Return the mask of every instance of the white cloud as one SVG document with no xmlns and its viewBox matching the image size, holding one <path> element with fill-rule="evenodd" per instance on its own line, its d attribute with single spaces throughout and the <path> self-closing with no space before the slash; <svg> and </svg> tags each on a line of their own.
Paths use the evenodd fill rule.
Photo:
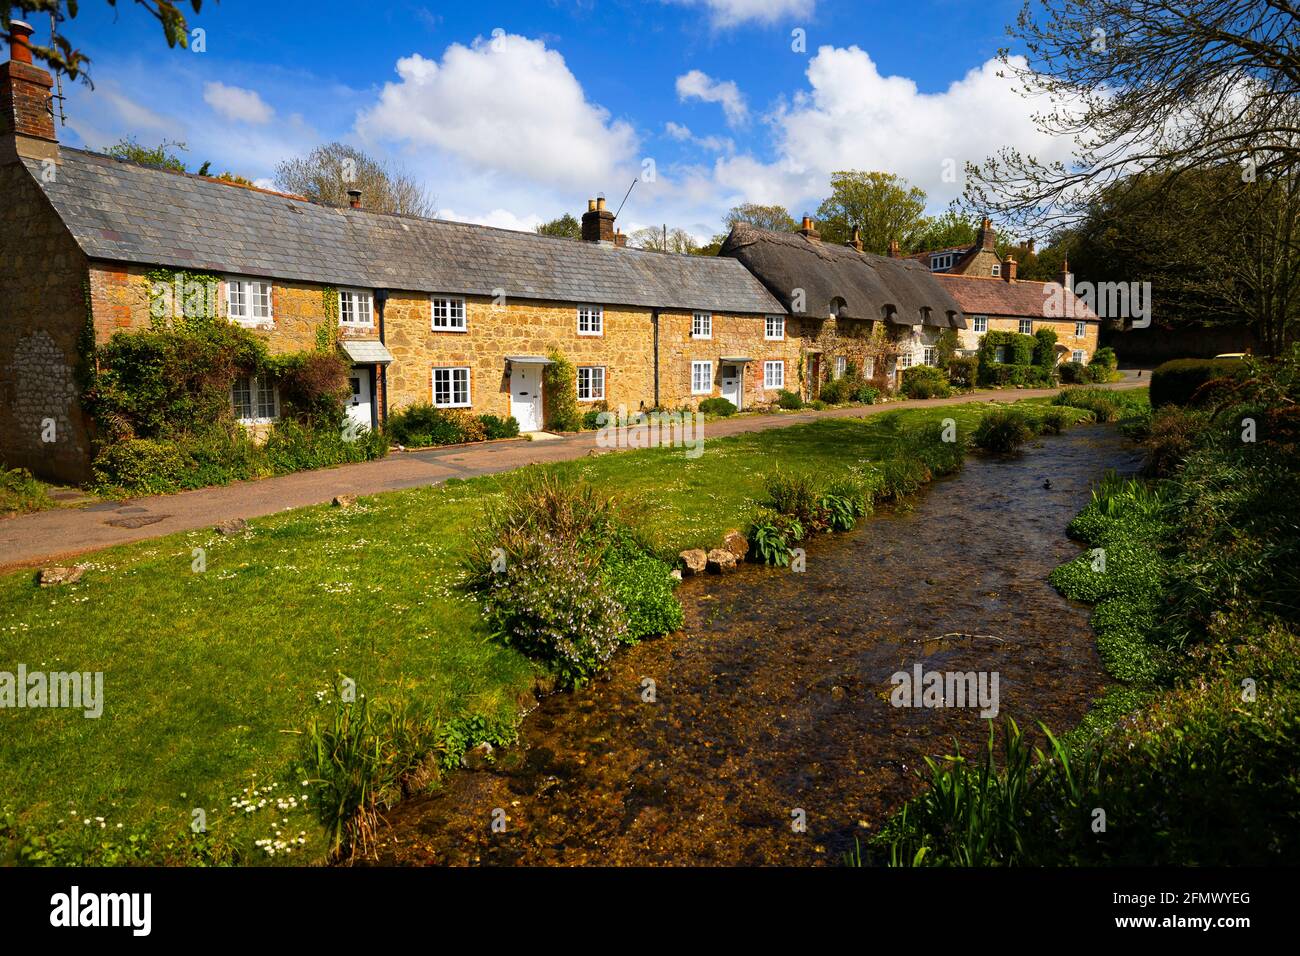
<svg viewBox="0 0 1300 956">
<path fill-rule="evenodd" d="M 538 184 L 595 190 L 614 180 L 614 171 L 632 160 L 637 147 L 637 135 L 627 122 L 612 120 L 607 110 L 588 101 L 582 88 L 558 52 L 547 49 L 543 42 L 513 35 L 501 35 L 490 40 L 478 39 L 469 47 L 456 43 L 447 48 L 440 62 L 415 54 L 397 60 L 398 81 L 386 84 L 377 103 L 357 115 L 356 131 L 366 140 L 392 140 L 423 152 L 431 149 L 456 158 L 475 169 L 519 178 Z"/>
<path fill-rule="evenodd" d="M 437 218 L 459 222 L 470 223 L 532 233 L 535 228 L 546 220 L 534 213 L 523 216 L 519 216 L 509 210 L 498 208 L 481 215 L 473 215 L 461 214 L 450 208 L 437 210 Z"/>
<path fill-rule="evenodd" d="M 217 82 L 210 82 L 204 85 L 203 100 L 223 117 L 231 121 L 264 124 L 269 122 L 274 116 L 274 111 L 261 97 L 256 91 Z"/>
<path fill-rule="evenodd" d="M 744 123 L 748 117 L 748 109 L 745 99 L 734 81 L 718 81 L 699 70 L 693 70 L 678 77 L 676 81 L 676 91 L 680 100 L 684 102 L 691 98 L 722 105 L 728 124 L 735 126 Z"/>
<path fill-rule="evenodd" d="M 712 24 L 718 28 L 734 27 L 750 22 L 770 24 L 786 18 L 811 18 L 817 0 L 667 0 L 691 6 L 701 6 L 708 9 Z"/>
<path fill-rule="evenodd" d="M 665 125 L 665 134 L 670 138 L 679 142 L 688 142 L 711 152 L 724 152 L 730 154 L 735 152 L 735 143 L 731 138 L 714 136 L 696 137 L 689 128 L 683 125 L 669 120 Z"/>
<path fill-rule="evenodd" d="M 962 193 L 965 161 L 979 162 L 1008 146 L 1044 160 L 1070 162 L 1072 142 L 1039 132 L 1032 119 L 1033 110 L 1042 106 L 1015 94 L 1012 79 L 997 76 L 1002 66 L 993 59 L 975 68 L 940 92 L 923 94 L 909 77 L 881 76 L 870 56 L 855 45 L 846 49 L 826 46 L 811 60 L 807 72 L 810 89 L 796 94 L 792 102 L 778 107 L 768 120 L 774 132 L 775 160 L 766 163 L 749 154 L 716 161 L 715 176 L 720 186 L 738 191 L 753 201 L 782 201 L 793 209 L 815 203 L 826 191 L 830 172 L 844 169 L 877 170 L 895 173 L 927 191 L 931 210 L 938 210 Z"/>
<path fill-rule="evenodd" d="M 673 139 L 680 141 L 688 141 L 693 138 L 691 131 L 688 127 L 669 120 L 665 125 L 665 131 L 667 135 Z"/>
</svg>

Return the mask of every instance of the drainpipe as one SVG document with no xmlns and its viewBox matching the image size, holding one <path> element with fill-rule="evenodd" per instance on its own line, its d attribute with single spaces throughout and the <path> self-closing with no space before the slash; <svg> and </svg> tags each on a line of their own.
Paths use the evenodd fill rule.
<svg viewBox="0 0 1300 956">
<path fill-rule="evenodd" d="M 379 339 L 381 343 L 385 343 L 385 307 L 388 296 L 388 289 L 376 289 L 375 294 L 375 300 L 377 311 Z M 388 415 L 388 394 L 386 376 L 387 364 L 380 364 L 378 376 L 382 398 L 380 403 L 381 417 L 382 422 L 386 423 Z"/>
<path fill-rule="evenodd" d="M 660 369 L 659 346 L 659 323 L 660 313 L 659 309 L 655 308 L 651 312 L 651 316 L 653 332 L 653 365 L 654 387 L 654 406 L 657 410 L 660 406 Z"/>
</svg>

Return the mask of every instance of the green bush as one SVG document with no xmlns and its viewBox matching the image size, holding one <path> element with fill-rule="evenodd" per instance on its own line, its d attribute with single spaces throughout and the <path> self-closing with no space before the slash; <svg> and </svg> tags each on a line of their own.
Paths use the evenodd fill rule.
<svg viewBox="0 0 1300 956">
<path fill-rule="evenodd" d="M 850 400 L 856 387 L 857 383 L 846 375 L 838 379 L 832 378 L 823 383 L 820 390 L 820 399 L 826 403 L 834 405 L 844 404 Z"/>
<path fill-rule="evenodd" d="M 778 393 L 777 405 L 782 409 L 791 410 L 797 410 L 802 408 L 804 403 L 799 394 L 789 391 L 785 389 L 781 389 Z"/>
<path fill-rule="evenodd" d="M 192 467 L 192 461 L 174 441 L 149 439 L 126 439 L 105 446 L 96 455 L 93 465 L 94 484 L 104 488 L 121 488 L 137 494 L 164 494 L 180 489 Z"/>
<path fill-rule="evenodd" d="M 1234 359 L 1182 359 L 1165 362 L 1152 372 L 1150 386 L 1150 401 L 1154 409 L 1167 405 L 1189 405 L 1197 403 L 1213 390 L 1208 388 L 1198 396 L 1198 392 L 1210 382 L 1227 384 L 1244 370 L 1244 362 Z"/>
<path fill-rule="evenodd" d="M 487 435 L 487 419 L 494 416 L 476 416 L 464 409 L 440 409 L 428 403 L 417 403 L 390 415 L 386 427 L 386 433 L 399 443 L 407 447 L 424 447 L 466 443 L 484 440 Z M 518 435 L 518 425 L 515 421 L 514 434 Z M 508 424 L 502 424 L 505 429 L 509 430 Z M 511 417 L 507 422 L 514 422 Z"/>
<path fill-rule="evenodd" d="M 1092 381 L 1088 367 L 1082 363 L 1073 361 L 1061 363 L 1057 368 L 1061 384 L 1085 384 Z"/>
<path fill-rule="evenodd" d="M 647 637 L 668 634 L 681 628 L 684 620 L 683 610 L 674 593 L 676 583 L 669 566 L 651 554 L 627 535 L 620 535 L 604 558 L 604 579 L 613 596 L 625 610 L 627 622 L 626 642 L 635 642 Z"/>
<path fill-rule="evenodd" d="M 905 369 L 902 376 L 901 390 L 908 398 L 921 399 L 950 396 L 952 392 L 947 376 L 943 370 L 934 366 L 920 365 Z"/>
<path fill-rule="evenodd" d="M 1062 407 L 1053 406 L 1041 410 L 1038 414 L 1037 425 L 1040 432 L 1051 434 L 1061 434 L 1072 424 L 1073 420 L 1071 415 Z"/>
<path fill-rule="evenodd" d="M 549 356 L 550 364 L 544 366 L 543 381 L 545 404 L 549 417 L 546 428 L 554 431 L 569 432 L 580 430 L 582 419 L 577 403 L 576 380 L 576 369 L 559 351 L 552 351 Z"/>
<path fill-rule="evenodd" d="M 852 396 L 853 400 L 865 404 L 875 404 L 880 395 L 880 389 L 868 384 L 863 384 L 856 389 Z"/>
<path fill-rule="evenodd" d="M 983 450 L 999 454 L 1008 454 L 1016 451 L 1036 433 L 1024 411 L 1016 408 L 1002 408 L 987 412 L 982 417 L 973 434 L 972 439 L 975 445 Z"/>
<path fill-rule="evenodd" d="M 979 343 L 977 380 L 979 385 L 1004 387 L 1008 385 L 1029 385 L 1031 374 L 1028 369 L 1032 364 L 1037 341 L 1033 336 L 1007 331 L 989 331 L 982 336 Z M 1005 350 L 1008 361 L 998 362 L 997 357 L 999 347 Z"/>
<path fill-rule="evenodd" d="M 1038 367 L 1052 370 L 1056 364 L 1056 347 L 1058 339 L 1056 331 L 1049 327 L 1042 327 L 1034 333 L 1035 343 L 1033 357 L 1033 364 Z"/>
<path fill-rule="evenodd" d="M 518 421 L 512 415 L 504 418 L 489 414 L 485 414 L 478 417 L 483 427 L 486 439 L 490 440 L 519 437 L 520 432 Z"/>
<path fill-rule="evenodd" d="M 712 397 L 702 400 L 699 404 L 700 413 L 715 415 L 722 417 L 728 417 L 736 414 L 737 408 L 730 400 L 720 397 Z"/>
<path fill-rule="evenodd" d="M 1115 350 L 1111 347 L 1107 346 L 1105 347 L 1099 347 L 1094 353 L 1089 364 L 1101 366 L 1113 371 L 1118 369 L 1118 359 Z"/>
<path fill-rule="evenodd" d="M 54 506 L 46 487 L 43 483 L 34 478 L 30 471 L 22 468 L 10 469 L 0 464 L 0 516 L 42 510 Z"/>
<path fill-rule="evenodd" d="M 950 384 L 963 391 L 971 390 L 976 386 L 979 366 L 979 359 L 975 356 L 958 356 L 950 359 L 947 366 L 948 376 Z"/>
<path fill-rule="evenodd" d="M 793 546 L 804 537 L 805 532 L 798 519 L 771 509 L 761 509 L 751 523 L 747 536 L 752 546 L 751 555 L 753 559 L 769 565 L 785 567 L 790 564 Z"/>
</svg>

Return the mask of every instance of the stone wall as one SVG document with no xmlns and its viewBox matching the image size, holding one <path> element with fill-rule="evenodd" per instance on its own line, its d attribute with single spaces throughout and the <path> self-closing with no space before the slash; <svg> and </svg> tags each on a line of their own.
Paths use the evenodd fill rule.
<svg viewBox="0 0 1300 956">
<path fill-rule="evenodd" d="M 79 402 L 76 378 L 80 339 L 87 319 L 85 285 L 87 262 L 27 169 L 19 163 L 0 165 L 0 297 L 0 458 L 8 466 L 28 468 L 38 475 L 58 481 L 79 482 L 89 478 L 90 439 Z"/>
<path fill-rule="evenodd" d="M 708 339 L 692 338 L 693 312 L 663 311 L 659 322 L 660 385 L 660 405 L 668 409 L 695 408 L 705 398 L 722 396 L 720 359 L 725 357 L 754 359 L 745 365 L 741 380 L 743 391 L 742 407 L 751 408 L 771 404 L 777 400 L 777 390 L 764 389 L 764 362 L 780 360 L 785 363 L 785 389 L 799 391 L 798 369 L 803 342 L 803 319 L 787 316 L 783 339 L 766 340 L 764 315 L 712 313 L 712 336 Z M 709 360 L 713 368 L 713 387 L 709 395 L 692 394 L 691 363 Z"/>
<path fill-rule="evenodd" d="M 1032 319 L 1032 334 L 1048 326 L 1057 332 L 1057 346 L 1064 346 L 1068 351 L 1063 354 L 1062 361 L 1070 361 L 1069 356 L 1076 348 L 1086 352 L 1086 361 L 1090 360 L 1098 345 L 1099 335 L 1099 323 L 1095 321 L 1085 322 L 1085 335 L 1081 338 L 1075 338 L 1075 320 L 1043 319 Z M 1020 318 L 1015 317 L 989 315 L 988 320 L 988 331 L 1019 331 Z M 973 317 L 967 316 L 968 328 L 959 332 L 960 348 L 964 350 L 977 350 L 982 333 L 973 332 Z"/>
<path fill-rule="evenodd" d="M 626 405 L 630 411 L 653 406 L 654 393 L 653 370 L 653 328 L 650 310 L 613 306 L 604 307 L 602 336 L 577 334 L 577 305 L 512 299 L 500 305 L 489 297 L 466 297 L 466 332 L 433 330 L 430 296 L 417 293 L 390 294 L 385 314 L 385 343 L 395 358 L 388 371 L 389 411 L 432 400 L 432 368 L 437 367 L 468 367 L 470 371 L 470 397 L 474 413 L 507 416 L 510 412 L 510 384 L 504 361 L 507 355 L 546 355 L 556 349 L 575 366 L 603 366 L 606 371 L 606 403 L 611 407 Z"/>
</svg>

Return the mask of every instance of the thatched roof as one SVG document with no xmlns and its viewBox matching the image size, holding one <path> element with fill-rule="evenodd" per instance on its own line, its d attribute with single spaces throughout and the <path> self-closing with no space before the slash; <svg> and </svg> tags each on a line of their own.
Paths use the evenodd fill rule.
<svg viewBox="0 0 1300 956">
<path fill-rule="evenodd" d="M 781 233 L 762 230 L 743 222 L 735 225 L 718 254 L 740 260 L 791 313 L 798 314 L 795 290 L 803 290 L 803 313 L 810 316 L 889 321 L 899 325 L 966 328 L 961 306 L 929 270 L 915 260 L 895 259 L 859 252 L 851 247 L 826 244 L 797 233 Z"/>
</svg>

